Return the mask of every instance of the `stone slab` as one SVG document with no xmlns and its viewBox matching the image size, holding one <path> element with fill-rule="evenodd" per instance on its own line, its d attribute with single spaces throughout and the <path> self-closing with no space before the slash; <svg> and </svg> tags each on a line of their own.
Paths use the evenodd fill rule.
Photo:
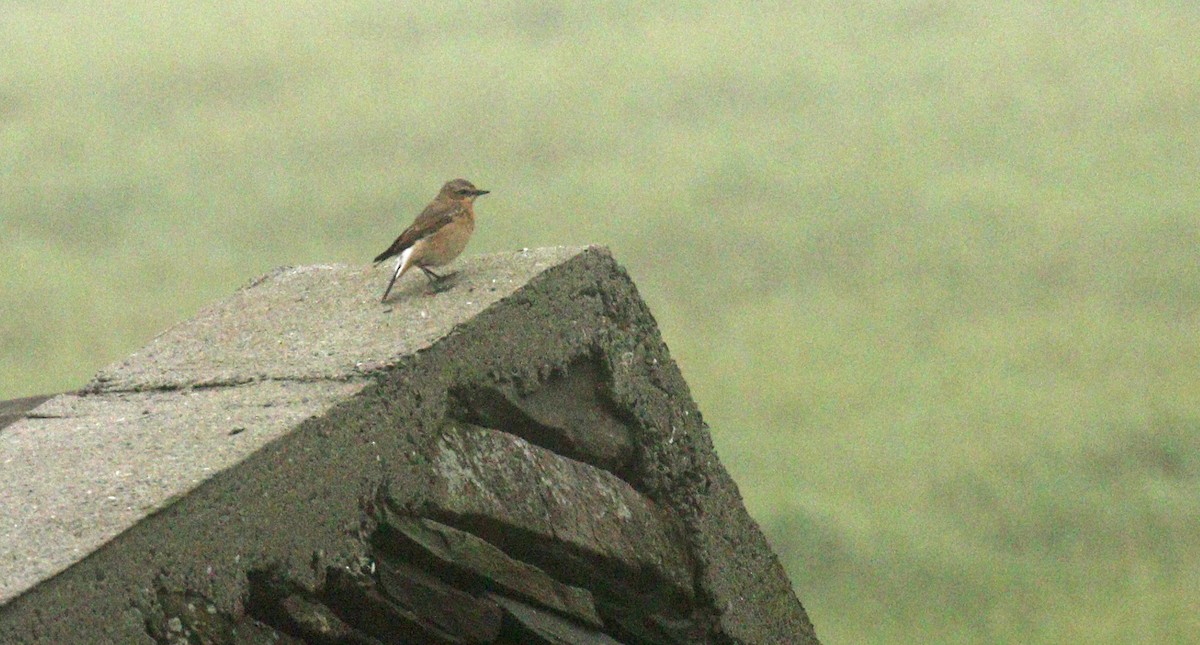
<svg viewBox="0 0 1200 645">
<path fill-rule="evenodd" d="M 442 428 L 431 463 L 438 477 L 427 513 L 468 523 L 481 517 L 493 535 L 524 535 L 519 544 L 507 539 L 506 544 L 527 553 L 541 553 L 544 561 L 562 568 L 573 559 L 579 563 L 574 575 L 582 580 L 606 577 L 611 579 L 642 578 L 637 584 L 660 588 L 665 595 L 687 598 L 693 594 L 692 564 L 687 554 L 681 525 L 624 481 L 607 472 L 561 456 L 507 433 L 461 424 L 449 424 Z M 596 576 L 602 570 L 610 576 Z"/>
<path fill-rule="evenodd" d="M 499 591 L 552 610 L 593 627 L 602 627 L 602 622 L 596 611 L 591 593 L 584 589 L 559 582 L 537 567 L 510 557 L 498 548 L 470 533 L 427 519 L 401 515 L 383 506 L 378 520 L 387 531 L 388 547 L 399 550 L 412 559 L 432 562 L 435 567 L 459 577 L 466 576 L 478 586 Z"/>
<path fill-rule="evenodd" d="M 604 633 L 591 628 L 574 623 L 554 614 L 511 598 L 492 593 L 487 596 L 506 612 L 506 628 L 512 640 L 527 645 L 623 645 Z"/>
</svg>

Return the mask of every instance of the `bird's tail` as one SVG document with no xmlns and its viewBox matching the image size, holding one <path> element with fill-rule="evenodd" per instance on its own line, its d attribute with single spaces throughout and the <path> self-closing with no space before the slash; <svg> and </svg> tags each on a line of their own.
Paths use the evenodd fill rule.
<svg viewBox="0 0 1200 645">
<path fill-rule="evenodd" d="M 408 261 L 412 253 L 413 247 L 409 247 L 402 252 L 396 266 L 392 277 L 380 301 L 385 302 L 393 287 L 398 278 L 404 274 L 411 266 Z M 376 259 L 377 263 L 389 257 L 385 254 Z"/>
<path fill-rule="evenodd" d="M 378 263 L 400 254 L 412 247 L 412 243 L 404 240 L 404 235 L 394 241 L 386 250 L 374 258 L 374 263 Z"/>
</svg>

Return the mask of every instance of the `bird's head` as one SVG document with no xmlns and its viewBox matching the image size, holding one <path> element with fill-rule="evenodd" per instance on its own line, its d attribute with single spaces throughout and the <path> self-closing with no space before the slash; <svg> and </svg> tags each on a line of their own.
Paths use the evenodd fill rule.
<svg viewBox="0 0 1200 645">
<path fill-rule="evenodd" d="M 491 191 L 478 189 L 469 181 L 465 179 L 454 179 L 444 184 L 439 194 L 439 198 L 457 201 L 465 201 L 470 202 L 480 195 L 486 194 Z"/>
</svg>

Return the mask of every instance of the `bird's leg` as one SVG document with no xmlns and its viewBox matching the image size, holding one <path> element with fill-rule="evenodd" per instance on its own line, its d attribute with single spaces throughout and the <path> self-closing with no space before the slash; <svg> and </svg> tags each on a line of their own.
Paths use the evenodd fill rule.
<svg viewBox="0 0 1200 645">
<path fill-rule="evenodd" d="M 430 281 L 431 283 L 435 283 L 443 279 L 444 276 L 440 275 L 436 273 L 430 269 L 424 266 L 418 265 L 418 266 L 423 272 Z"/>
</svg>

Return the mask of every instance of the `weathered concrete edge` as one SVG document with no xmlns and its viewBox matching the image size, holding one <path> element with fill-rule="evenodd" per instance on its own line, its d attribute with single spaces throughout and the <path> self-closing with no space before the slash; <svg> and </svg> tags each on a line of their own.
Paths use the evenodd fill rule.
<svg viewBox="0 0 1200 645">
<path fill-rule="evenodd" d="M 236 579 L 248 567 L 281 560 L 290 570 L 300 573 L 318 568 L 300 554 L 322 552 L 329 561 L 349 557 L 362 545 L 344 523 L 358 514 L 343 510 L 335 520 L 314 513 L 315 508 L 347 508 L 371 493 L 380 479 L 403 478 L 403 467 L 398 470 L 362 466 L 388 460 L 394 465 L 404 465 L 406 444 L 414 437 L 389 437 L 391 444 L 364 448 L 361 436 L 347 445 L 345 434 L 376 428 L 387 423 L 386 412 L 377 403 L 380 399 L 395 405 L 397 394 L 421 392 L 428 398 L 401 407 L 437 407 L 437 395 L 465 366 L 445 365 L 446 374 L 415 380 L 423 362 L 435 359 L 439 346 L 454 339 L 480 341 L 477 333 L 452 334 L 426 350 L 409 357 L 378 382 L 322 417 L 306 423 L 236 468 L 206 483 L 192 494 L 121 536 L 101 552 L 54 580 L 54 588 L 42 592 L 74 600 L 87 596 L 98 600 L 98 606 L 73 607 L 80 629 L 105 630 L 105 608 L 122 612 L 126 617 L 124 636 L 143 635 L 138 612 L 128 604 L 112 604 L 111 596 L 123 590 L 125 584 L 146 585 L 146 579 L 160 573 L 167 584 L 200 590 L 229 608 L 237 602 L 243 584 Z M 604 288 L 582 295 L 605 300 L 616 324 L 596 331 L 570 325 L 562 310 L 576 307 L 550 297 L 550 307 L 560 309 L 540 317 L 553 332 L 547 341 L 554 347 L 549 365 L 503 355 L 512 343 L 495 349 L 498 356 L 488 365 L 471 366 L 469 370 L 500 370 L 513 378 L 535 378 L 602 344 L 615 373 L 640 371 L 635 365 L 658 365 L 638 381 L 648 378 L 661 389 L 668 408 L 675 408 L 670 390 L 684 393 L 683 417 L 694 410 L 685 383 L 680 391 L 670 376 L 679 375 L 654 329 L 649 340 L 614 330 L 640 314 L 624 300 L 637 292 L 630 281 L 626 293 L 605 293 Z M 736 551 L 742 548 L 729 526 L 713 526 L 714 519 L 698 523 L 695 516 L 704 514 L 709 480 L 698 466 L 717 463 L 698 413 L 691 415 L 698 426 L 687 425 L 675 451 L 665 449 L 677 426 L 669 422 L 681 418 L 678 408 L 665 410 L 667 423 L 653 425 L 655 435 L 644 439 L 658 446 L 648 466 L 647 486 L 656 497 L 692 504 L 692 524 L 701 536 L 693 538 L 702 549 L 723 541 Z M 755 620 L 733 620 L 734 618 L 771 618 L 717 585 L 707 591 L 716 607 L 726 609 L 721 620 L 733 642 L 816 642 L 808 625 L 805 634 L 790 620 L 773 628 Z M 0 607 L 0 637 L 14 636 L 4 615 L 23 608 L 29 633 L 51 635 L 50 627 L 30 613 L 34 605 Z M 231 498 L 252 502 L 217 529 L 197 523 L 204 518 L 220 514 Z M 642 419 L 663 422 L 662 395 L 633 401 Z M 195 562 L 173 563 L 162 544 L 174 542 L 196 546 Z M 241 549 L 246 532 L 277 538 L 280 531 L 289 532 L 287 544 L 256 542 L 253 549 Z M 691 464 L 685 481 L 671 481 L 659 468 L 681 460 Z M 265 506 L 259 497 L 282 482 L 295 482 L 294 489 L 282 490 L 275 506 Z M 355 481 L 328 481 L 311 473 L 360 473 Z M 762 539 L 757 527 L 740 506 L 732 519 L 738 525 L 747 524 Z M 485 313 L 512 315 L 500 302 Z M 782 607 L 790 611 L 800 607 L 793 595 Z M 524 288 L 511 296 L 520 300 L 532 297 Z M 139 554 L 149 554 L 146 562 L 130 564 Z M 717 572 L 703 571 L 708 585 Z M 633 303 L 654 324 L 643 304 Z M 562 290 L 563 284 L 549 284 L 551 290 Z M 80 634 L 104 634 L 104 631 L 79 631 Z M 783 640 L 772 640 L 767 634 L 777 633 Z M 263 522 L 264 515 L 283 522 Z M 485 327 L 497 321 L 477 322 Z"/>
</svg>

